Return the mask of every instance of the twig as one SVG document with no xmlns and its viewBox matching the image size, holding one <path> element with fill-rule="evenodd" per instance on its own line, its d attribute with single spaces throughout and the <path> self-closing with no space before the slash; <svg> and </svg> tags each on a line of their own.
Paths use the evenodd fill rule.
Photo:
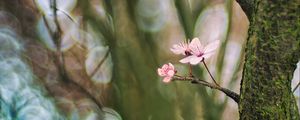
<svg viewBox="0 0 300 120">
<path fill-rule="evenodd" d="M 56 0 L 52 0 L 51 5 L 52 10 L 53 8 L 54 20 L 55 24 L 57 28 L 56 34 L 58 35 L 55 37 L 60 37 L 62 32 L 62 30 L 59 24 L 59 22 L 57 18 L 58 18 L 57 15 L 57 10 L 58 10 L 56 6 Z M 56 40 L 56 44 L 59 45 L 62 43 L 61 42 L 58 38 L 58 40 Z M 57 46 L 59 47 L 61 46 Z"/>
<path fill-rule="evenodd" d="M 44 21 L 45 25 L 47 29 L 48 34 L 53 35 L 54 33 L 51 29 L 47 19 L 46 19 L 45 15 L 42 15 L 42 17 Z"/>
<path fill-rule="evenodd" d="M 98 70 L 102 65 L 107 58 L 108 58 L 109 54 L 109 50 L 108 50 L 103 58 L 100 62 L 92 72 L 90 76 L 91 78 L 95 75 Z"/>
<path fill-rule="evenodd" d="M 189 76 L 192 77 L 193 77 L 192 69 L 192 65 L 190 63 L 189 66 Z"/>
<path fill-rule="evenodd" d="M 295 92 L 300 85 L 300 80 L 299 82 L 293 90 L 293 94 Z"/>
<path fill-rule="evenodd" d="M 221 87 L 217 85 L 213 84 L 203 80 L 197 79 L 199 78 L 189 77 L 184 77 L 176 75 L 177 76 L 174 76 L 172 80 L 174 81 L 178 80 L 176 81 L 189 81 L 194 84 L 199 84 L 204 86 L 209 87 L 212 89 L 216 89 L 223 92 L 224 93 L 229 97 L 233 99 L 236 103 L 239 103 L 239 100 L 240 96 L 236 93 L 226 88 Z"/>
<path fill-rule="evenodd" d="M 74 17 L 73 19 L 71 15 L 68 14 L 70 13 L 67 13 L 67 12 L 60 9 L 56 8 L 56 10 L 60 11 L 69 18 L 72 22 L 76 23 L 76 20 L 75 22 Z"/>
<path fill-rule="evenodd" d="M 214 78 L 210 72 L 206 64 L 204 58 L 203 61 L 202 61 L 204 65 L 210 76 L 213 81 L 216 85 L 220 87 L 220 85 L 216 82 Z"/>
<path fill-rule="evenodd" d="M 64 66 L 65 64 L 64 55 L 62 51 L 61 50 L 62 41 L 61 40 L 62 30 L 59 23 L 57 13 L 57 9 L 56 4 L 57 4 L 56 0 L 51 0 L 51 8 L 53 9 L 54 19 L 55 24 L 57 29 L 58 30 L 54 32 L 53 37 L 54 40 L 57 48 L 57 50 L 54 54 L 56 61 L 55 59 L 58 68 L 59 70 L 59 72 L 64 79 L 64 80 L 68 80 L 68 76 L 66 74 L 65 66 Z"/>
</svg>

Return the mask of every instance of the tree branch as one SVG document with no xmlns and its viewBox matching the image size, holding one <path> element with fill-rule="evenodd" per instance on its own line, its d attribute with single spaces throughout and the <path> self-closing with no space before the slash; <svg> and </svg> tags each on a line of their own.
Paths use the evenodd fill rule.
<svg viewBox="0 0 300 120">
<path fill-rule="evenodd" d="M 215 84 L 215 85 L 220 86 L 216 81 L 209 70 L 203 58 L 203 63 L 205 67 L 211 78 Z"/>
<path fill-rule="evenodd" d="M 236 93 L 226 88 L 221 87 L 216 85 L 203 80 L 198 79 L 198 78 L 191 77 L 175 76 L 171 79 L 174 81 L 189 81 L 193 84 L 199 84 L 204 86 L 209 87 L 212 89 L 216 89 L 223 92 L 224 93 L 229 97 L 233 99 L 236 103 L 239 103 L 239 100 L 240 96 Z"/>
<path fill-rule="evenodd" d="M 91 72 L 90 77 L 92 78 L 100 68 L 106 59 L 107 59 L 109 55 L 109 51 L 108 49 L 105 55 L 102 59 L 98 64 L 95 69 Z"/>
</svg>

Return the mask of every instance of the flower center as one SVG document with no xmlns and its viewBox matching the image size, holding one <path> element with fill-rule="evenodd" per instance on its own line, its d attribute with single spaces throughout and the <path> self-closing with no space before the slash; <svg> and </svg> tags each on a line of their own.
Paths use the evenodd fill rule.
<svg viewBox="0 0 300 120">
<path fill-rule="evenodd" d="M 192 55 L 191 52 L 190 52 L 186 50 L 185 53 L 186 56 L 188 56 Z"/>
<path fill-rule="evenodd" d="M 204 55 L 205 54 L 201 52 L 196 56 L 199 57 L 200 57 Z"/>
</svg>

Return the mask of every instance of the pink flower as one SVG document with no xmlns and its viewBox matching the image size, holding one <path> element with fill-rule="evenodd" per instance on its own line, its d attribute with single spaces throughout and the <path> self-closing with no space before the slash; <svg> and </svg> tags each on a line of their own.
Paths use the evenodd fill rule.
<svg viewBox="0 0 300 120">
<path fill-rule="evenodd" d="M 191 54 L 193 55 L 188 56 L 181 60 L 179 61 L 182 63 L 189 63 L 193 65 L 195 65 L 202 61 L 204 58 L 206 59 L 213 55 L 214 51 L 219 47 L 219 40 L 217 40 L 211 43 L 206 46 L 202 46 L 202 45 L 199 39 L 198 38 L 194 38 L 189 45 L 190 46 L 188 46 L 191 51 Z"/>
<path fill-rule="evenodd" d="M 190 51 L 188 43 L 182 43 L 178 44 L 172 45 L 174 46 L 170 49 L 173 53 L 178 54 L 186 55 L 187 56 L 191 55 L 191 49 Z"/>
<path fill-rule="evenodd" d="M 176 71 L 174 67 L 171 63 L 167 63 L 169 64 L 165 64 L 161 67 L 163 68 L 158 68 L 157 71 L 159 75 L 159 76 L 164 77 L 163 82 L 167 83 L 171 81 L 172 77 L 174 76 Z"/>
</svg>

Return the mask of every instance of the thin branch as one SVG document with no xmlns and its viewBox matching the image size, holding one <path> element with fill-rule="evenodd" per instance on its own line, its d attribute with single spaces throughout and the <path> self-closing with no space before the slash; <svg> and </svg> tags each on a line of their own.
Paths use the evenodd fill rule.
<svg viewBox="0 0 300 120">
<path fill-rule="evenodd" d="M 240 96 L 236 93 L 226 88 L 221 87 L 216 85 L 203 80 L 197 79 L 199 78 L 189 77 L 184 77 L 176 75 L 177 76 L 174 76 L 172 80 L 175 81 L 189 81 L 194 84 L 199 84 L 204 86 L 209 87 L 212 89 L 216 89 L 223 92 L 224 93 L 229 97 L 233 99 L 236 103 L 239 103 L 239 100 Z"/>
<path fill-rule="evenodd" d="M 47 29 L 48 34 L 53 35 L 54 33 L 51 29 L 47 19 L 46 19 L 45 15 L 42 15 L 42 17 L 44 21 L 45 25 Z"/>
<path fill-rule="evenodd" d="M 65 65 L 64 55 L 62 51 L 61 52 L 62 38 L 61 40 L 62 30 L 58 20 L 57 11 L 57 4 L 56 0 L 51 0 L 51 6 L 50 6 L 53 10 L 54 17 L 54 21 L 57 29 L 53 35 L 53 38 L 55 42 L 57 49 L 57 51 L 53 53 L 55 57 L 55 60 L 57 64 L 57 66 L 59 70 L 59 72 L 64 79 L 62 80 L 68 80 L 68 77 L 66 72 Z"/>
<path fill-rule="evenodd" d="M 204 58 L 203 61 L 202 61 L 204 65 L 210 76 L 214 83 L 218 86 L 220 86 L 216 81 L 210 72 L 206 64 Z"/>
<path fill-rule="evenodd" d="M 61 38 L 60 38 L 62 33 L 62 29 L 61 28 L 58 20 L 57 11 L 58 9 L 56 7 L 56 0 L 52 0 L 51 8 L 53 9 L 54 19 L 55 24 L 57 28 L 57 30 L 54 35 L 55 41 L 58 48 L 57 47 L 58 51 L 60 51 L 61 47 Z"/>
<path fill-rule="evenodd" d="M 109 50 L 108 50 L 103 58 L 100 62 L 92 72 L 90 76 L 91 78 L 95 75 L 98 70 L 102 65 L 107 58 L 108 58 L 109 54 Z"/>
<path fill-rule="evenodd" d="M 190 77 L 193 77 L 192 69 L 192 65 L 190 63 L 189 66 L 189 73 Z"/>
<path fill-rule="evenodd" d="M 293 90 L 293 94 L 295 92 L 300 85 L 300 80 L 299 82 Z"/>
<path fill-rule="evenodd" d="M 67 12 L 60 9 L 56 8 L 56 10 L 60 11 L 69 18 L 72 22 L 76 23 L 77 22 L 73 19 L 75 18 L 71 18 L 73 17 L 68 13 Z"/>
</svg>

